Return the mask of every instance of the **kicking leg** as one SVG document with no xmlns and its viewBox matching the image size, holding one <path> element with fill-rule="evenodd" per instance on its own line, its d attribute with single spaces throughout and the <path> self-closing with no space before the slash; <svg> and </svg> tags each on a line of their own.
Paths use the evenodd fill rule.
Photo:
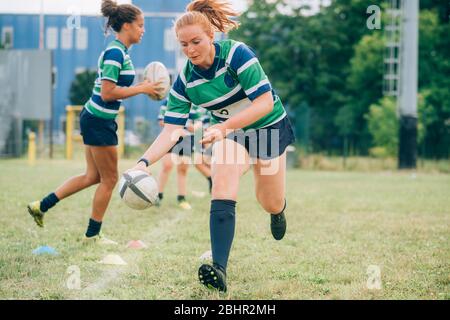
<svg viewBox="0 0 450 320">
<path fill-rule="evenodd" d="M 84 189 L 100 182 L 100 176 L 91 152 L 91 146 L 85 146 L 86 172 L 82 175 L 71 177 L 66 181 L 53 193 L 51 193 L 40 201 L 34 201 L 28 205 L 28 210 L 30 214 L 34 219 L 38 226 L 43 227 L 44 225 L 44 213 L 54 206 L 59 201 Z"/>
<path fill-rule="evenodd" d="M 117 154 L 117 148 L 114 146 L 108 146 L 106 147 L 91 147 L 92 155 L 99 172 L 100 178 L 100 183 L 95 193 L 93 201 L 92 213 L 86 235 L 87 239 L 93 237 L 100 233 L 101 225 L 112 194 L 112 192 L 118 180 L 118 174 L 117 163 L 118 159 Z"/>
<path fill-rule="evenodd" d="M 210 211 L 210 228 L 211 244 L 213 259 L 213 265 L 204 264 L 199 269 L 198 275 L 201 283 L 208 287 L 214 288 L 220 291 L 226 291 L 226 271 L 228 259 L 235 232 L 235 209 L 240 177 L 245 173 L 249 165 L 249 160 L 247 152 L 244 147 L 229 139 L 225 139 L 216 143 L 213 149 L 214 159 L 212 163 L 212 176 L 213 182 L 211 208 Z M 241 163 L 235 159 L 236 154 L 238 159 L 244 159 Z"/>
<path fill-rule="evenodd" d="M 267 212 L 271 214 L 271 228 L 272 234 L 276 240 L 281 240 L 284 236 L 286 229 L 286 221 L 284 213 L 286 204 L 285 197 L 286 158 L 286 153 L 284 153 L 277 158 L 269 160 L 262 160 L 258 159 L 253 169 L 255 178 L 256 196 L 258 201 Z"/>
</svg>

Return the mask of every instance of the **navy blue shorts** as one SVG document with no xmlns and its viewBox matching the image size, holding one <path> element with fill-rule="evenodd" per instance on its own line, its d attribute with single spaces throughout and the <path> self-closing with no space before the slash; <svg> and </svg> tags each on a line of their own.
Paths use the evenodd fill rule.
<svg viewBox="0 0 450 320">
<path fill-rule="evenodd" d="M 250 129 L 244 132 L 243 130 L 236 131 L 226 137 L 244 146 L 251 158 L 256 158 L 264 160 L 267 160 L 276 158 L 283 154 L 287 146 L 295 142 L 295 136 L 288 117 L 286 116 L 281 120 L 270 126 L 259 129 Z"/>
<path fill-rule="evenodd" d="M 80 129 L 84 144 L 91 146 L 118 146 L 117 128 L 118 128 L 116 121 L 113 119 L 104 119 L 93 115 L 88 111 L 84 107 L 80 115 Z"/>
<path fill-rule="evenodd" d="M 176 144 L 169 150 L 169 152 L 176 154 L 180 156 L 184 156 L 191 157 L 193 153 L 194 147 L 194 135 L 187 135 L 189 136 L 180 137 Z"/>
<path fill-rule="evenodd" d="M 196 150 L 198 149 L 193 150 L 204 156 L 211 157 L 212 157 L 212 147 L 211 145 L 207 147 L 206 148 L 202 146 L 203 147 L 199 148 L 198 147 L 199 151 Z"/>
</svg>

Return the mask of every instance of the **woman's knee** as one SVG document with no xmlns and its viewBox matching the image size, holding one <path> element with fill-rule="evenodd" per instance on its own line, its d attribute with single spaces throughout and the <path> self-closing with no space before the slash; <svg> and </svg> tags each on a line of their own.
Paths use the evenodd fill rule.
<svg viewBox="0 0 450 320">
<path fill-rule="evenodd" d="M 239 186 L 239 174 L 232 174 L 216 173 L 212 175 L 212 194 L 213 198 L 220 199 L 229 199 L 236 200 Z"/>
<path fill-rule="evenodd" d="M 173 163 L 170 161 L 164 161 L 162 164 L 162 170 L 165 172 L 169 172 L 171 171 L 173 167 Z"/>
<path fill-rule="evenodd" d="M 101 183 L 110 186 L 112 189 L 117 184 L 118 180 L 118 173 L 117 171 L 113 171 L 101 177 Z"/>
<path fill-rule="evenodd" d="M 84 179 L 85 177 L 85 184 L 89 186 L 94 185 L 100 183 L 100 175 L 97 173 L 86 173 Z"/>
<path fill-rule="evenodd" d="M 188 165 L 184 164 L 181 164 L 177 166 L 177 170 L 178 174 L 186 175 L 188 170 Z"/>
<path fill-rule="evenodd" d="M 281 196 L 276 196 L 272 194 L 266 193 L 257 193 L 257 199 L 258 201 L 266 212 L 271 213 L 278 213 L 282 211 L 285 203 L 285 198 Z"/>
</svg>

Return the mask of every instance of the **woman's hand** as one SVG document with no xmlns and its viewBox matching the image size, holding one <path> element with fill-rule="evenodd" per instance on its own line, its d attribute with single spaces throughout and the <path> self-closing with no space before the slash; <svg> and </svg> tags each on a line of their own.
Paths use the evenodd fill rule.
<svg viewBox="0 0 450 320">
<path fill-rule="evenodd" d="M 185 129 L 184 129 L 180 131 L 180 137 L 183 137 L 191 135 L 191 132 Z"/>
<path fill-rule="evenodd" d="M 206 145 L 222 140 L 225 137 L 227 133 L 227 128 L 225 124 L 226 123 L 220 123 L 212 126 L 206 129 L 204 133 L 203 138 L 200 142 L 201 144 Z"/>
<path fill-rule="evenodd" d="M 102 80 L 101 97 L 103 101 L 114 101 L 120 99 L 124 99 L 141 94 L 146 94 L 154 96 L 160 98 L 164 92 L 161 81 L 151 82 L 146 80 L 134 86 L 128 87 L 122 87 L 118 86 L 113 82 L 109 80 Z"/>
<path fill-rule="evenodd" d="M 145 152 L 140 159 L 147 159 L 149 166 L 150 166 L 159 161 L 162 157 L 168 153 L 170 149 L 174 146 L 179 137 L 178 130 L 183 130 L 182 126 L 178 125 L 168 124 L 166 123 L 163 128 L 161 132 L 151 145 Z M 128 170 L 138 170 L 150 173 L 150 171 L 145 161 L 139 161 L 134 167 Z"/>
<path fill-rule="evenodd" d="M 162 81 L 151 82 L 147 80 L 144 80 L 144 81 L 136 85 L 136 86 L 140 88 L 142 93 L 145 94 L 152 96 L 158 97 L 159 96 L 164 92 L 164 88 L 162 86 Z"/>
<path fill-rule="evenodd" d="M 143 161 L 139 161 L 135 166 L 125 171 L 126 173 L 132 171 L 143 171 L 149 174 L 151 174 L 148 169 L 146 165 Z"/>
</svg>

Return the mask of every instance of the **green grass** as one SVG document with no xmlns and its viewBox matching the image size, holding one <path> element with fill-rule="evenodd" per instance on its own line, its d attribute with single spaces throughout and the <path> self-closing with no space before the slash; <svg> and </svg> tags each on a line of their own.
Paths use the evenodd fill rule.
<svg viewBox="0 0 450 320">
<path fill-rule="evenodd" d="M 282 241 L 273 241 L 269 228 L 269 218 L 255 200 L 252 173 L 242 179 L 237 209 L 237 228 L 228 268 L 228 294 L 218 294 L 200 287 L 197 278 L 199 256 L 209 248 L 209 199 L 188 195 L 194 209 L 188 212 L 176 208 L 175 176 L 171 176 L 162 207 L 140 212 L 129 209 L 122 203 L 115 192 L 107 214 L 103 229 L 106 235 L 121 243 L 117 248 L 85 247 L 80 242 L 88 220 L 94 188 L 88 189 L 61 202 L 46 215 L 46 227 L 40 230 L 26 212 L 26 204 L 49 193 L 66 178 L 84 171 L 83 161 L 39 161 L 35 167 L 29 167 L 24 160 L 0 160 L 0 203 L 2 211 L 0 218 L 0 299 L 450 299 L 450 175 L 406 172 L 326 172 L 291 170 L 287 176 L 288 220 L 288 233 Z M 381 268 L 382 290 L 367 289 L 367 267 L 375 264 Z M 66 285 L 67 267 L 77 265 L 81 272 L 81 290 L 69 290 Z M 207 182 L 192 168 L 189 175 L 189 188 L 198 191 L 207 191 Z M 107 266 L 96 263 L 108 253 L 116 253 L 128 262 L 127 266 Z M 57 248 L 61 255 L 53 257 L 32 256 L 32 250 L 42 244 Z M 149 247 L 144 250 L 129 250 L 124 246 L 131 239 L 142 239 Z M 133 161 L 123 160 L 121 170 L 131 166 Z"/>
</svg>

